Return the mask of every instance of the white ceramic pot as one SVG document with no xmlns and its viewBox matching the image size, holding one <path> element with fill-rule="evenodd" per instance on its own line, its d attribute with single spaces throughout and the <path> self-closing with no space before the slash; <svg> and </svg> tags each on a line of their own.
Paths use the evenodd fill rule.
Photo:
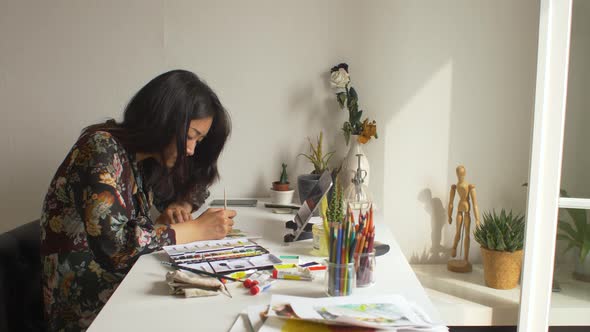
<svg viewBox="0 0 590 332">
<path fill-rule="evenodd" d="M 271 189 L 270 190 L 271 202 L 275 204 L 288 205 L 290 205 L 292 202 L 294 194 L 294 190 L 282 191 L 278 191 Z"/>
</svg>

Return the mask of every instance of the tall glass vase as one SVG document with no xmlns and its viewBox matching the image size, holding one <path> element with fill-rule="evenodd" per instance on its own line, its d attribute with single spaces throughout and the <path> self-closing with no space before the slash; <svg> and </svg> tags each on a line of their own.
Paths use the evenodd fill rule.
<svg viewBox="0 0 590 332">
<path fill-rule="evenodd" d="M 343 161 L 341 170 L 338 176 L 339 183 L 344 190 L 351 184 L 355 174 L 358 167 L 358 159 L 357 154 L 362 154 L 361 161 L 361 168 L 367 172 L 366 178 L 364 180 L 364 184 L 367 185 L 369 184 L 370 174 L 370 167 L 369 162 L 362 148 L 363 144 L 358 142 L 358 135 L 351 135 L 349 145 L 349 149 L 347 154 Z"/>
</svg>

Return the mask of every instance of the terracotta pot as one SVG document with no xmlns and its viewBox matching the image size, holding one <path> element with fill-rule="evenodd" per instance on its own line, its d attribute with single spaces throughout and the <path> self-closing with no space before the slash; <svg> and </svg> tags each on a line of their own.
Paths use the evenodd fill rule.
<svg viewBox="0 0 590 332">
<path fill-rule="evenodd" d="M 523 251 L 519 250 L 514 252 L 506 252 L 489 250 L 481 247 L 482 258 L 483 262 L 485 283 L 489 287 L 497 289 L 510 289 L 514 288 L 518 285 L 522 267 Z"/>
<path fill-rule="evenodd" d="M 276 181 L 272 183 L 272 189 L 276 191 L 288 191 L 290 190 L 289 186 L 289 182 L 283 184 L 278 181 Z"/>
</svg>

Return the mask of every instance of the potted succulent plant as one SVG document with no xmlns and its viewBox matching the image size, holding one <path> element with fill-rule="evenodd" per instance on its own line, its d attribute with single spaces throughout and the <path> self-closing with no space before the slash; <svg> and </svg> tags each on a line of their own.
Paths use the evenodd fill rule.
<svg viewBox="0 0 590 332">
<path fill-rule="evenodd" d="M 485 282 L 488 287 L 499 289 L 512 289 L 518 285 L 522 267 L 522 263 L 524 238 L 525 229 L 524 216 L 520 215 L 514 215 L 511 210 L 508 214 L 503 208 L 499 215 L 495 211 L 484 213 L 482 223 L 476 227 L 474 235 L 475 240 L 480 244 L 481 248 L 484 271 Z"/>
<path fill-rule="evenodd" d="M 271 199 L 273 203 L 278 204 L 290 204 L 292 201 L 294 190 L 290 189 L 290 184 L 288 180 L 288 176 L 286 168 L 288 164 L 282 163 L 282 168 L 279 180 L 272 183 L 271 194 Z"/>
<path fill-rule="evenodd" d="M 572 223 L 569 223 L 564 220 L 559 220 L 557 239 L 566 241 L 568 245 L 567 244 L 566 252 L 573 248 L 577 252 L 576 263 L 573 274 L 573 278 L 590 283 L 590 257 L 588 254 L 590 250 L 590 226 L 588 223 L 586 210 L 582 209 L 571 209 L 561 209 L 564 211 L 571 217 Z M 565 190 L 561 190 L 561 197 L 569 197 Z"/>
<path fill-rule="evenodd" d="M 324 171 L 329 169 L 329 162 L 335 152 L 333 151 L 323 154 L 323 133 L 321 130 L 315 146 L 308 137 L 309 145 L 309 154 L 301 153 L 298 155 L 307 158 L 314 168 L 310 174 L 303 174 L 298 176 L 297 181 L 297 185 L 300 201 L 303 202 L 318 181 L 321 175 Z"/>
<path fill-rule="evenodd" d="M 558 229 L 557 240 L 562 240 L 567 242 L 566 252 L 572 249 L 576 251 L 577 258 L 575 264 L 573 275 L 574 278 L 581 281 L 590 282 L 590 255 L 588 255 L 590 251 L 590 225 L 588 222 L 586 210 L 580 209 L 563 208 L 559 210 L 566 213 L 571 219 L 573 223 L 569 223 L 565 220 L 561 219 L 558 220 Z M 560 189 L 560 197 L 570 197 L 565 189 Z M 523 187 L 528 186 L 528 183 L 524 183 Z"/>
</svg>

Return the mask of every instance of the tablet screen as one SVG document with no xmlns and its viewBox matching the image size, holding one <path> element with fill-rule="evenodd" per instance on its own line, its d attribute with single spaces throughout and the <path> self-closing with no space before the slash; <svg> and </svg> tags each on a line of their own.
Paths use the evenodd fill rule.
<svg viewBox="0 0 590 332">
<path fill-rule="evenodd" d="M 325 171 L 321 176 L 318 182 L 312 189 L 310 193 L 301 206 L 296 215 L 294 219 L 298 227 L 298 229 L 295 234 L 295 240 L 297 240 L 300 234 L 311 217 L 313 213 L 318 207 L 319 204 L 322 199 L 328 192 L 332 186 L 332 179 L 331 175 L 329 171 Z"/>
</svg>

